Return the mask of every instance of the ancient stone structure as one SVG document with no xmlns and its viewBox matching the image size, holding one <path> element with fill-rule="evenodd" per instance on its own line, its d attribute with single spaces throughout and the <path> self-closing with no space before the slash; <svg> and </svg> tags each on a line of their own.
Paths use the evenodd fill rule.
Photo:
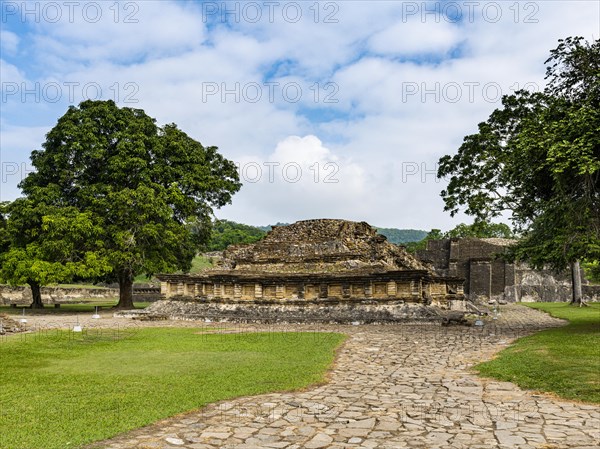
<svg viewBox="0 0 600 449">
<path fill-rule="evenodd" d="M 290 316 L 314 315 L 325 310 L 332 321 L 346 321 L 361 318 L 368 321 L 390 320 L 428 315 L 427 307 L 432 305 L 442 309 L 461 309 L 465 306 L 462 286 L 463 280 L 453 276 L 439 276 L 400 247 L 390 243 L 368 224 L 339 220 L 306 220 L 287 226 L 276 227 L 262 240 L 254 244 L 231 246 L 225 252 L 217 268 L 197 275 L 159 275 L 161 291 L 165 298 L 192 299 L 216 313 L 214 304 L 254 304 L 244 310 L 259 317 L 279 309 L 281 317 Z M 234 313 L 238 308 L 224 305 L 219 311 Z"/>
<path fill-rule="evenodd" d="M 515 240 L 494 238 L 466 238 L 462 239 L 446 239 L 429 241 L 426 249 L 417 252 L 417 258 L 424 263 L 431 264 L 439 275 L 465 278 L 464 293 L 471 301 L 483 301 L 494 300 L 512 302 L 526 302 L 543 301 L 547 302 L 570 301 L 572 293 L 570 273 L 557 274 L 547 270 L 534 270 L 525 263 L 507 263 L 500 256 Z M 584 286 L 584 296 L 591 300 L 597 299 L 598 291 L 592 286 Z"/>
</svg>

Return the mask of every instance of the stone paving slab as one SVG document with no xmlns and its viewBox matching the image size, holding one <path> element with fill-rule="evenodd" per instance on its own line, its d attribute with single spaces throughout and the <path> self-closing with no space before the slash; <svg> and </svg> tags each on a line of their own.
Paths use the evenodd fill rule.
<svg viewBox="0 0 600 449">
<path fill-rule="evenodd" d="M 340 351 L 327 384 L 299 392 L 269 394 L 220 402 L 90 446 L 95 449 L 224 449 L 373 448 L 473 449 L 504 448 L 530 449 L 595 448 L 600 447 L 600 407 L 556 399 L 547 395 L 524 391 L 510 383 L 480 378 L 469 370 L 472 366 L 491 357 L 515 339 L 541 329 L 561 325 L 565 323 L 533 309 L 513 305 L 504 307 L 498 320 L 487 322 L 483 329 L 422 324 L 343 326 L 320 326 L 318 331 L 337 331 L 347 333 L 349 338 Z M 268 330 L 311 330 L 307 325 L 274 326 Z M 260 326 L 234 325 L 237 331 L 265 330 Z M 159 325 L 199 326 L 197 322 L 163 322 Z"/>
</svg>

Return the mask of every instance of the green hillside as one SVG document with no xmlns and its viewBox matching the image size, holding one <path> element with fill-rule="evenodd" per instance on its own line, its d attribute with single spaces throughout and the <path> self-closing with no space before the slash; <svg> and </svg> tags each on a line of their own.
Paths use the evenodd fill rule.
<svg viewBox="0 0 600 449">
<path fill-rule="evenodd" d="M 226 220 L 216 220 L 212 227 L 211 237 L 207 246 L 207 251 L 221 251 L 233 244 L 242 244 L 253 243 L 261 239 L 266 235 L 266 231 L 256 227 L 230 221 Z"/>
<path fill-rule="evenodd" d="M 279 222 L 275 225 L 259 226 L 253 226 L 226 220 L 217 220 L 213 226 L 210 242 L 207 247 L 208 251 L 217 251 L 224 250 L 228 245 L 235 244 L 252 243 L 257 241 L 264 237 L 268 231 L 272 230 L 272 226 L 286 226 L 290 223 L 283 223 Z M 396 244 L 402 244 L 421 241 L 427 235 L 427 231 L 408 229 L 386 228 L 376 228 L 379 234 L 385 235 L 389 242 Z"/>
<path fill-rule="evenodd" d="M 376 228 L 379 234 L 386 236 L 389 242 L 396 244 L 402 244 L 412 242 L 416 242 L 420 241 L 427 236 L 428 232 L 427 231 L 410 229 L 384 228 Z"/>
</svg>

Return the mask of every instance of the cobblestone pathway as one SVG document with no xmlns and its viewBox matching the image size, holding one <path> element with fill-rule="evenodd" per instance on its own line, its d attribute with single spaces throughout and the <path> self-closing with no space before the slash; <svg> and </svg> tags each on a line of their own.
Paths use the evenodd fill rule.
<svg viewBox="0 0 600 449">
<path fill-rule="evenodd" d="M 523 391 L 510 383 L 482 379 L 468 371 L 474 364 L 490 358 L 514 339 L 539 329 L 563 324 L 538 311 L 519 306 L 506 306 L 499 320 L 488 323 L 483 329 L 432 325 L 356 326 L 326 326 L 321 330 L 337 330 L 349 334 L 349 338 L 341 350 L 327 384 L 302 392 L 269 394 L 213 404 L 201 410 L 178 416 L 91 446 L 95 448 L 120 449 L 307 448 L 482 448 L 598 448 L 600 441 L 600 408 L 556 399 Z"/>
</svg>

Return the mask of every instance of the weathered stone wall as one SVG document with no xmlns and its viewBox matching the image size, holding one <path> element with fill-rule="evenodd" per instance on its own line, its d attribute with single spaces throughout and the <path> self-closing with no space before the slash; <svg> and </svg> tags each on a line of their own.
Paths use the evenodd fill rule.
<svg viewBox="0 0 600 449">
<path fill-rule="evenodd" d="M 468 288 L 468 293 L 473 300 L 479 300 L 483 298 L 489 298 L 491 294 L 492 278 L 492 263 L 488 260 L 470 260 L 468 265 L 469 269 Z"/>
<path fill-rule="evenodd" d="M 88 299 L 102 299 L 111 300 L 117 298 L 119 295 L 118 289 L 98 288 L 74 288 L 52 287 L 41 287 L 42 301 L 47 304 L 52 304 L 56 302 L 64 302 Z M 21 286 L 15 287 L 4 285 L 0 285 L 0 304 L 6 305 L 11 303 L 29 305 L 32 301 L 31 288 Z"/>
<path fill-rule="evenodd" d="M 417 251 L 417 258 L 423 262 L 430 264 L 435 268 L 437 273 L 443 275 L 457 275 L 457 270 L 455 266 L 451 268 L 450 264 L 451 260 L 450 256 L 451 248 L 451 240 L 447 239 L 441 240 L 430 240 L 427 244 L 427 249 Z M 451 274 L 452 271 L 456 274 Z"/>
<path fill-rule="evenodd" d="M 444 308 L 451 308 L 451 301 L 464 305 L 464 297 L 462 289 L 462 279 L 434 277 L 423 271 L 395 271 L 393 272 L 355 274 L 298 274 L 280 275 L 267 274 L 241 275 L 232 273 L 206 274 L 190 276 L 182 275 L 158 275 L 161 282 L 161 292 L 166 299 L 177 297 L 185 297 L 211 301 L 264 301 L 269 302 L 283 300 L 293 301 L 334 300 L 367 300 L 372 299 L 389 300 L 394 299 L 414 303 L 432 304 Z"/>
<path fill-rule="evenodd" d="M 502 300 L 512 302 L 559 302 L 570 301 L 572 296 L 570 272 L 557 274 L 547 270 L 533 270 L 525 263 L 515 264 L 507 263 L 499 256 L 512 241 L 505 239 L 485 239 L 467 238 L 465 239 L 445 239 L 428 242 L 427 250 L 417 251 L 417 257 L 422 261 L 432 264 L 437 274 L 445 276 L 453 276 L 466 279 L 464 287 L 465 295 L 471 300 Z M 592 301 L 600 299 L 599 288 L 584 286 L 584 298 Z"/>
<path fill-rule="evenodd" d="M 584 285 L 583 288 L 583 296 L 589 301 L 591 301 L 600 302 L 600 285 Z"/>
<path fill-rule="evenodd" d="M 161 292 L 170 305 L 169 299 L 188 300 L 180 315 L 217 316 L 221 319 L 314 322 L 380 322 L 418 319 L 438 308 L 446 310 L 465 310 L 462 280 L 447 276 L 435 276 L 430 268 L 416 259 L 403 248 L 390 243 L 368 224 L 338 220 L 323 219 L 302 221 L 283 227 L 276 227 L 261 241 L 248 245 L 233 245 L 226 250 L 217 268 L 194 275 L 161 274 L 156 276 L 161 282 Z M 157 303 L 156 308 L 168 307 Z"/>
<path fill-rule="evenodd" d="M 287 273 L 302 272 L 330 272 L 353 271 L 357 269 L 416 270 L 427 270 L 426 266 L 406 252 L 404 248 L 389 243 L 384 236 L 377 234 L 376 229 L 363 222 L 327 219 L 300 221 L 288 226 L 277 226 L 263 239 L 254 244 L 242 245 L 232 245 L 223 252 L 223 259 L 219 262 L 220 268 L 227 270 Z"/>
<path fill-rule="evenodd" d="M 557 274 L 544 270 L 534 270 L 530 268 L 525 264 L 521 264 L 517 270 L 517 275 L 516 294 L 519 301 L 526 302 L 563 302 L 570 301 L 572 297 L 572 289 L 570 276 L 566 273 Z"/>
<path fill-rule="evenodd" d="M 442 315 L 436 309 L 422 304 L 407 303 L 397 300 L 386 301 L 378 300 L 327 301 L 299 302 L 290 301 L 280 302 L 261 302 L 255 301 L 245 302 L 195 301 L 181 299 L 160 301 L 141 311 L 123 312 L 119 315 L 144 319 L 196 319 L 216 321 L 279 323 L 386 323 L 416 321 L 441 321 Z"/>
<path fill-rule="evenodd" d="M 429 241 L 426 249 L 417 252 L 417 258 L 424 262 L 429 263 L 434 267 L 437 274 L 462 278 L 466 280 L 464 287 L 465 294 L 471 299 L 476 300 L 480 298 L 494 298 L 504 295 L 507 277 L 514 276 L 513 267 L 497 257 L 511 241 L 506 239 L 486 239 L 467 238 L 463 239 L 446 239 Z"/>
</svg>

